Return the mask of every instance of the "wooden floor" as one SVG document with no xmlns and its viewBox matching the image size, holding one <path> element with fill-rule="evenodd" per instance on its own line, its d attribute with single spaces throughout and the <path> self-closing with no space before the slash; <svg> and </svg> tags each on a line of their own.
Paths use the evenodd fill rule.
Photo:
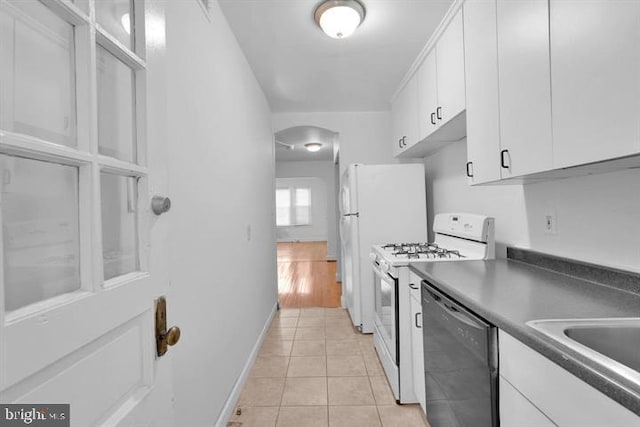
<svg viewBox="0 0 640 427">
<path fill-rule="evenodd" d="M 341 291 L 341 284 L 336 281 L 336 262 L 327 262 L 327 242 L 308 242 L 290 243 L 278 243 L 277 249 L 278 263 L 278 290 L 280 307 L 287 308 L 328 307 L 340 307 Z"/>
</svg>

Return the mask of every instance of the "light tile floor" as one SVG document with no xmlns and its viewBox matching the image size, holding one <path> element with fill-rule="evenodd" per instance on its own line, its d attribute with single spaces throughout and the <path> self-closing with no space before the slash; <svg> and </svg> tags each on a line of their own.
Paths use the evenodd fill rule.
<svg viewBox="0 0 640 427">
<path fill-rule="evenodd" d="M 300 309 L 282 309 L 276 315 L 239 399 L 236 411 L 227 426 L 232 427 L 429 427 L 418 405 L 397 405 L 394 398 L 373 345 L 372 334 L 362 335 L 353 328 L 346 310 L 327 308 L 304 308 Z"/>
</svg>

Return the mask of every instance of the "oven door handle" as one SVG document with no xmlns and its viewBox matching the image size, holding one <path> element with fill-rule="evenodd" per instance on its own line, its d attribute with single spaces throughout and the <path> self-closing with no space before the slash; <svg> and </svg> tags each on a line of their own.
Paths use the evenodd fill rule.
<svg viewBox="0 0 640 427">
<path fill-rule="evenodd" d="M 388 273 L 384 273 L 378 266 L 377 263 L 373 263 L 373 269 L 376 274 L 376 275 L 389 284 L 393 286 L 395 285 L 394 280 Z"/>
</svg>

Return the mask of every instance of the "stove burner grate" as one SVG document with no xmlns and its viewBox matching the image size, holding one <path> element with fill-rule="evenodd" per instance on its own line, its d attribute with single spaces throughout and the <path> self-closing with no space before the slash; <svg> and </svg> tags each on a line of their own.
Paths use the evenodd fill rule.
<svg viewBox="0 0 640 427">
<path fill-rule="evenodd" d="M 385 249 L 390 250 L 395 257 L 405 256 L 409 259 L 419 259 L 423 257 L 429 259 L 458 258 L 466 258 L 457 250 L 450 250 L 440 247 L 434 243 L 393 243 L 381 246 Z"/>
</svg>

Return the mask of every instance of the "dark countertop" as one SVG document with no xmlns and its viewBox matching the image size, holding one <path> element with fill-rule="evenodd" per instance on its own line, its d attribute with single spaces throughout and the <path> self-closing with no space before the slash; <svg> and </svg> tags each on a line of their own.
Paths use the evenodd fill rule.
<svg viewBox="0 0 640 427">
<path fill-rule="evenodd" d="M 640 387 L 622 377 L 605 372 L 595 363 L 525 324 L 527 321 L 541 319 L 562 319 L 628 317 L 640 317 L 640 295 L 632 292 L 598 284 L 541 268 L 515 260 L 501 259 L 497 260 L 418 263 L 409 265 L 412 271 L 477 314 L 523 343 L 572 373 L 633 412 L 640 415 Z"/>
</svg>

